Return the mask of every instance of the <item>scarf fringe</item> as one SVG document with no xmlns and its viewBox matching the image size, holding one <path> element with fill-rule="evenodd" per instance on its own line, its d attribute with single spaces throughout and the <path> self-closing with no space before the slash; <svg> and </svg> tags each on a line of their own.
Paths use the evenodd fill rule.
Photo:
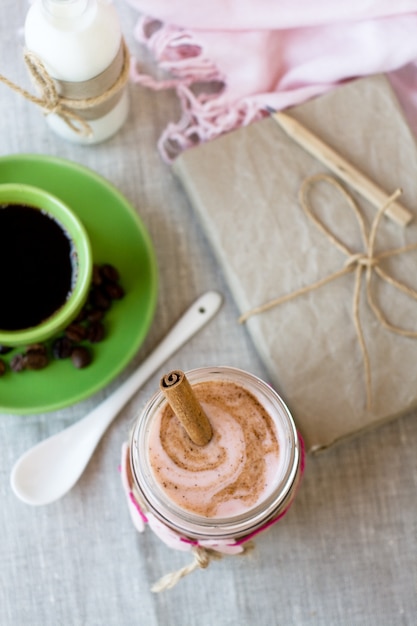
<svg viewBox="0 0 417 626">
<path fill-rule="evenodd" d="M 180 28 L 162 23 L 147 17 L 141 17 L 135 28 L 135 36 L 153 55 L 160 70 L 168 74 L 171 78 L 159 79 L 140 72 L 135 62 L 131 66 L 131 81 L 156 91 L 170 89 L 174 89 L 178 97 L 182 113 L 180 120 L 175 123 L 169 123 L 163 132 L 158 142 L 158 148 L 165 162 L 171 162 L 183 151 L 200 143 L 206 142 L 224 133 L 249 124 L 265 116 L 265 110 L 262 104 L 249 97 L 231 103 L 225 94 L 226 80 L 214 63 L 205 56 L 203 46 L 189 33 Z"/>
</svg>

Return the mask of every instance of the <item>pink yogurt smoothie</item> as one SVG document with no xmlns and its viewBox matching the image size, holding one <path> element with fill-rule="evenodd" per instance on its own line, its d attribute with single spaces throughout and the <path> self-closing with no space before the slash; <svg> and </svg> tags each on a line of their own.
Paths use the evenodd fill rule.
<svg viewBox="0 0 417 626">
<path fill-rule="evenodd" d="M 211 441 L 205 446 L 198 446 L 192 442 L 169 405 L 165 405 L 153 419 L 148 440 L 148 459 L 154 479 L 167 498 L 180 508 L 193 514 L 208 518 L 228 518 L 248 512 L 266 499 L 275 489 L 281 471 L 282 459 L 279 427 L 268 411 L 252 393 L 240 385 L 228 380 L 214 380 L 194 384 L 193 389 L 211 423 L 213 434 Z"/>
</svg>

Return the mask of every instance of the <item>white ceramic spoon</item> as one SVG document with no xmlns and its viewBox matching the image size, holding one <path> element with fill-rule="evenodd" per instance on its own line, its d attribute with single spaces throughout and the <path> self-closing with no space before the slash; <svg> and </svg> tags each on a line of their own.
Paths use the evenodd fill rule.
<svg viewBox="0 0 417 626">
<path fill-rule="evenodd" d="M 216 314 L 220 307 L 222 299 L 218 292 L 208 292 L 195 301 L 155 349 L 122 385 L 86 416 L 74 424 L 55 435 L 41 442 L 23 454 L 13 467 L 11 474 L 11 485 L 16 496 L 26 503 L 33 505 L 42 505 L 50 503 L 65 495 L 74 485 L 81 476 L 102 436 L 121 409 L 133 395 L 159 367 Z"/>
</svg>

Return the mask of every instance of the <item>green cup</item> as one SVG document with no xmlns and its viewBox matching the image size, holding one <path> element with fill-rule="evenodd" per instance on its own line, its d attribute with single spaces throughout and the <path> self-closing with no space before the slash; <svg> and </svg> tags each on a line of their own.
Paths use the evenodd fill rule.
<svg viewBox="0 0 417 626">
<path fill-rule="evenodd" d="M 28 232 L 33 226 L 33 219 L 39 223 L 41 231 L 48 224 L 47 228 L 52 229 L 49 235 L 50 250 L 56 242 L 54 238 L 64 241 L 65 249 L 69 248 L 70 276 L 71 283 L 67 294 L 62 302 L 44 318 L 27 326 L 13 328 L 7 323 L 3 321 L 0 312 L 0 345 L 11 346 L 28 345 L 44 341 L 58 333 L 75 319 L 86 301 L 91 281 L 93 260 L 89 237 L 81 221 L 66 204 L 51 194 L 33 186 L 21 184 L 1 184 L 0 189 L 0 236 L 2 242 L 10 242 L 11 249 L 10 260 L 3 255 L 0 271 L 1 307 L 17 307 L 17 293 L 20 301 L 24 301 L 26 309 L 30 314 L 30 308 L 40 304 L 35 298 L 24 300 L 24 290 L 20 294 L 18 285 L 11 289 L 9 284 L 13 284 L 16 261 L 21 259 L 26 253 L 21 244 L 19 235 L 28 237 Z M 33 272 L 36 265 L 36 253 L 34 258 L 28 252 L 19 270 L 22 284 L 26 284 L 26 272 Z M 43 273 L 42 279 L 47 284 L 49 269 L 49 265 Z M 56 270 L 53 257 L 50 272 Z M 33 230 L 33 241 L 36 241 L 37 231 Z M 55 281 L 59 282 L 59 274 Z"/>
</svg>

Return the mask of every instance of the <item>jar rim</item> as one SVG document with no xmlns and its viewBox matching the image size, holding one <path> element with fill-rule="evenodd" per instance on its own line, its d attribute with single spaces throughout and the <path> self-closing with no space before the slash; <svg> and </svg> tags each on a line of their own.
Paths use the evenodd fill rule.
<svg viewBox="0 0 417 626">
<path fill-rule="evenodd" d="M 280 469 L 273 489 L 263 500 L 243 512 L 226 518 L 220 517 L 204 517 L 181 508 L 171 501 L 157 484 L 150 469 L 146 452 L 146 444 L 152 417 L 156 415 L 166 403 L 164 395 L 160 390 L 148 401 L 132 429 L 130 441 L 130 460 L 133 478 L 137 492 L 145 507 L 160 521 L 182 535 L 196 539 L 221 539 L 242 537 L 252 532 L 278 515 L 288 504 L 293 492 L 300 465 L 300 445 L 295 425 L 287 405 L 273 388 L 258 377 L 242 369 L 226 366 L 194 368 L 185 373 L 191 385 L 216 379 L 226 380 L 247 388 L 261 403 L 273 418 L 280 445 Z"/>
</svg>

